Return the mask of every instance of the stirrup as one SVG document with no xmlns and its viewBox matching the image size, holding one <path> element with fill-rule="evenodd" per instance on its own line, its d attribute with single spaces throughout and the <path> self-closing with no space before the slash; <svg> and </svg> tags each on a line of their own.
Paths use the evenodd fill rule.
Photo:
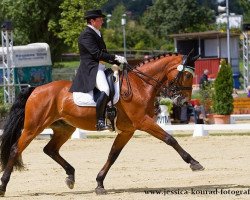
<svg viewBox="0 0 250 200">
<path fill-rule="evenodd" d="M 111 128 L 111 127 L 105 124 L 104 121 L 98 121 L 98 123 L 96 125 L 97 131 L 110 130 Z"/>
</svg>

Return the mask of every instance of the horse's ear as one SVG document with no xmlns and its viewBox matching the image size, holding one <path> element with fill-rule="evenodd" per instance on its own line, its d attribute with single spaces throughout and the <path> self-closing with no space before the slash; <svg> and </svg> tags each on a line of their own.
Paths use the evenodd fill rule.
<svg viewBox="0 0 250 200">
<path fill-rule="evenodd" d="M 194 51 L 194 48 L 192 48 L 189 53 L 188 56 L 189 58 Z"/>
<path fill-rule="evenodd" d="M 190 66 L 194 67 L 194 64 L 196 60 L 201 56 L 199 54 L 193 57 L 189 57 L 189 58 L 190 59 L 186 60 L 186 64 Z"/>
<path fill-rule="evenodd" d="M 197 55 L 190 60 L 193 62 L 194 62 L 202 55 L 199 54 Z"/>
<path fill-rule="evenodd" d="M 183 57 L 183 61 L 182 64 L 184 65 L 186 65 L 191 62 L 189 61 L 192 61 L 191 54 L 193 53 L 194 49 L 194 48 L 188 53 L 189 54 Z"/>
</svg>

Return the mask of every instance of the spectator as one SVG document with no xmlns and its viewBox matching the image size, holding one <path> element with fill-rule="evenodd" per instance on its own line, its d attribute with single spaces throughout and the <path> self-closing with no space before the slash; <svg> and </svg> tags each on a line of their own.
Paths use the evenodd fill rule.
<svg viewBox="0 0 250 200">
<path fill-rule="evenodd" d="M 195 117 L 194 118 L 194 123 L 197 124 L 204 124 L 204 120 L 206 120 L 206 115 L 204 107 L 201 105 L 194 105 L 191 101 L 188 105 L 188 121 L 189 121 L 191 116 Z"/>
<path fill-rule="evenodd" d="M 201 77 L 200 81 L 199 82 L 200 88 L 204 88 L 208 83 L 208 73 L 209 73 L 208 69 L 205 69 L 202 76 Z"/>
<path fill-rule="evenodd" d="M 188 105 L 184 105 L 180 107 L 180 123 L 184 124 L 188 124 L 189 123 L 188 116 L 188 111 L 187 113 L 188 109 L 187 111 L 188 107 Z"/>
</svg>

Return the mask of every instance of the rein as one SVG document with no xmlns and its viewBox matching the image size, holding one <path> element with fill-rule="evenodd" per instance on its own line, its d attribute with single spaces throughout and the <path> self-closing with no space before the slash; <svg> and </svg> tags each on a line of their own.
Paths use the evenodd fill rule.
<svg viewBox="0 0 250 200">
<path fill-rule="evenodd" d="M 126 91 L 120 94 L 125 98 L 128 98 L 132 93 L 132 89 L 128 76 L 128 71 L 132 72 L 134 74 L 142 80 L 147 83 L 153 86 L 153 87 L 157 87 L 159 84 L 159 86 L 165 88 L 163 89 L 168 89 L 161 82 L 150 76 L 149 76 L 146 74 L 137 69 L 132 67 L 128 64 L 124 64 L 124 66 L 122 72 L 122 76 L 120 84 L 120 91 L 122 91 L 121 88 L 121 86 L 123 82 L 124 77 L 125 77 L 127 88 L 128 88 L 127 91 Z M 155 86 L 147 80 L 145 78 L 149 78 L 147 79 L 153 80 L 156 84 Z M 146 77 L 144 78 L 142 77 Z"/>
<path fill-rule="evenodd" d="M 129 64 L 126 64 L 126 68 L 128 69 L 134 74 L 142 80 L 147 83 L 153 86 L 151 83 L 144 78 L 143 77 L 143 76 L 155 82 L 156 84 L 157 85 L 153 87 L 157 87 L 159 85 L 160 87 L 164 87 L 163 83 L 162 83 L 156 79 L 142 72 L 136 68 L 132 68 Z"/>
<path fill-rule="evenodd" d="M 185 67 L 182 65 L 183 68 L 180 70 L 178 69 L 179 72 L 178 73 L 176 77 L 172 80 L 168 86 L 163 85 L 163 83 L 152 77 L 142 72 L 136 68 L 131 67 L 129 64 L 124 64 L 124 66 L 122 72 L 122 76 L 120 84 L 120 91 L 122 91 L 121 88 L 121 86 L 123 82 L 124 76 L 125 78 L 128 90 L 120 94 L 125 98 L 129 97 L 132 93 L 132 90 L 130 82 L 128 76 L 128 70 L 130 71 L 142 80 L 147 83 L 153 86 L 154 87 L 158 87 L 163 88 L 164 91 L 168 94 L 176 94 L 183 90 L 192 90 L 192 87 L 181 86 L 177 86 L 178 83 L 183 72 Z M 157 84 L 155 85 L 154 85 L 148 81 L 150 81 L 151 80 Z M 149 80 L 145 79 L 148 78 Z"/>
</svg>

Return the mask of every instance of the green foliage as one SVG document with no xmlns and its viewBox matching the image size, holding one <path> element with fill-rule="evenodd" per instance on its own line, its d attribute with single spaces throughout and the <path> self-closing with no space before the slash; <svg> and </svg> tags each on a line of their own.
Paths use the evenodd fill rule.
<svg viewBox="0 0 250 200">
<path fill-rule="evenodd" d="M 53 32 L 56 36 L 64 40 L 65 44 L 66 44 L 71 47 L 71 50 L 75 52 L 78 51 L 77 40 L 81 31 L 82 31 L 86 24 L 86 23 L 83 18 L 86 10 L 101 8 L 99 7 L 104 4 L 107 0 L 98 0 L 94 1 L 82 0 L 63 0 L 59 7 L 61 11 L 61 15 L 59 20 L 57 21 L 50 21 L 49 26 L 49 30 Z"/>
<path fill-rule="evenodd" d="M 233 111 L 233 95 L 232 97 L 233 89 L 233 79 L 231 66 L 228 65 L 224 59 L 221 64 L 221 68 L 220 69 L 217 77 L 215 81 L 214 88 L 213 105 L 213 109 L 214 113 L 224 115 L 230 115 Z"/>
<path fill-rule="evenodd" d="M 160 49 L 163 43 L 164 45 L 165 43 L 165 39 L 164 41 L 158 38 L 157 38 L 148 30 L 138 22 L 134 20 L 131 20 L 128 15 L 126 18 L 127 23 L 125 28 L 126 30 L 126 47 L 129 49 L 141 50 L 156 49 Z M 123 35 L 121 23 L 121 19 L 123 14 L 126 13 L 125 7 L 123 4 L 119 4 L 114 10 L 111 14 L 112 15 L 110 19 L 111 20 L 107 25 L 108 29 L 104 29 L 103 32 L 104 39 L 106 43 L 108 49 L 112 49 L 121 50 L 123 49 Z"/>
<path fill-rule="evenodd" d="M 126 32 L 127 34 L 127 45 L 130 49 L 141 50 L 155 49 L 159 49 L 160 46 L 159 41 L 163 42 L 162 40 L 158 39 L 149 31 L 143 26 L 139 25 L 139 24 L 135 22 L 133 23 L 128 24 Z M 164 42 L 165 44 L 165 41 Z"/>
<path fill-rule="evenodd" d="M 1 87 L 0 92 L 0 117 L 4 117 L 8 114 L 10 107 L 10 105 L 6 104 L 4 104 L 4 96 L 3 87 Z"/>
<path fill-rule="evenodd" d="M 9 112 L 10 108 L 10 106 L 9 105 L 1 104 L 0 105 L 0 117 L 6 117 Z"/>
<path fill-rule="evenodd" d="M 122 33 L 119 34 L 116 30 L 112 29 L 103 29 L 105 30 L 101 33 L 103 33 L 103 37 L 105 41 L 107 48 L 107 49 L 111 50 L 109 49 L 122 49 L 123 45 L 122 41 L 123 43 Z"/>
<path fill-rule="evenodd" d="M 214 93 L 214 84 L 212 83 L 207 83 L 209 84 L 206 84 L 202 87 L 201 87 L 198 93 L 199 94 L 199 98 L 201 102 L 202 105 L 204 106 L 206 113 L 212 113 L 212 101 Z"/>
<path fill-rule="evenodd" d="M 24 45 L 30 43 L 41 42 L 45 42 L 49 44 L 51 48 L 52 56 L 53 58 L 59 54 L 60 54 L 62 49 L 65 48 L 62 41 L 58 38 L 50 31 L 48 29 L 48 25 L 50 20 L 57 22 L 60 16 L 60 11 L 59 6 L 64 0 L 53 1 L 35 0 L 2 0 L 0 3 L 0 12 L 4 17 L 4 18 L 12 21 L 14 29 L 14 41 L 15 45 Z"/>
<path fill-rule="evenodd" d="M 249 0 L 239 0 L 239 2 L 238 2 L 240 7 L 242 8 L 243 12 L 243 21 L 246 22 L 250 23 L 250 4 Z"/>
<path fill-rule="evenodd" d="M 33 0 L 2 0 L 0 3 L 0 20 L 7 19 L 12 21 L 14 25 L 14 39 L 15 45 L 23 45 L 35 42 L 47 42 L 50 46 L 53 60 L 57 59 L 61 54 L 63 52 L 67 52 L 69 49 L 77 51 L 77 39 L 81 31 L 84 27 L 85 23 L 83 19 L 84 12 L 89 9 L 98 8 L 108 0 L 86 1 L 88 0 L 61 0 L 55 1 Z"/>
<path fill-rule="evenodd" d="M 213 22 L 214 14 L 212 10 L 202 6 L 199 6 L 196 0 L 186 0 L 185 3 L 181 0 L 155 0 L 153 6 L 149 7 L 149 8 L 145 13 L 143 18 L 143 22 L 146 27 L 154 32 L 157 36 L 161 37 L 169 34 L 183 32 L 195 31 L 199 31 L 201 27 L 209 29 L 209 25 Z"/>
<path fill-rule="evenodd" d="M 122 4 L 118 4 L 114 9 L 112 13 L 111 12 L 112 17 L 111 15 L 111 20 L 108 25 L 109 25 L 109 28 L 119 31 L 120 33 L 122 32 L 121 27 L 121 19 L 123 14 L 126 13 L 126 9 L 124 5 Z"/>
<path fill-rule="evenodd" d="M 161 97 L 159 101 L 159 105 L 166 105 L 168 109 L 168 111 L 171 115 L 173 107 L 173 102 L 170 98 L 162 97 Z"/>
<path fill-rule="evenodd" d="M 108 2 L 102 7 L 104 11 L 108 12 L 106 13 L 111 13 L 117 5 L 122 4 L 124 5 L 126 10 L 132 13 L 133 20 L 134 19 L 138 19 L 138 17 L 140 17 L 147 8 L 147 7 L 152 5 L 152 0 L 108 0 Z"/>
<path fill-rule="evenodd" d="M 172 52 L 174 52 L 174 42 L 171 40 L 167 40 L 161 39 L 163 40 L 159 40 L 157 41 L 161 43 L 157 43 L 159 44 L 159 49 L 162 50 Z"/>
<path fill-rule="evenodd" d="M 79 67 L 80 61 L 63 61 L 61 62 L 55 62 L 53 65 L 53 69 L 58 68 L 68 68 L 75 69 Z"/>
<path fill-rule="evenodd" d="M 173 41 L 170 40 L 166 41 L 166 36 L 172 33 L 195 31 L 215 30 L 215 26 L 210 24 L 214 21 L 215 10 L 217 7 L 217 0 L 116 0 L 98 0 L 94 1 L 82 0 L 59 0 L 55 1 L 35 0 L 0 0 L 0 25 L 4 19 L 8 19 L 12 21 L 14 25 L 14 45 L 22 45 L 35 42 L 47 42 L 50 46 L 53 61 L 58 60 L 62 52 L 78 52 L 77 40 L 86 23 L 83 17 L 85 11 L 91 9 L 102 8 L 108 14 L 112 14 L 111 22 L 109 24 L 109 28 L 102 30 L 108 49 L 114 49 L 118 50 L 123 48 L 123 42 L 121 22 L 121 18 L 122 14 L 127 13 L 126 35 L 127 48 L 140 50 L 145 49 L 153 49 L 173 51 Z M 244 16 L 244 22 L 250 22 L 250 7 L 249 0 L 230 0 L 229 5 L 230 11 Z"/>
</svg>

